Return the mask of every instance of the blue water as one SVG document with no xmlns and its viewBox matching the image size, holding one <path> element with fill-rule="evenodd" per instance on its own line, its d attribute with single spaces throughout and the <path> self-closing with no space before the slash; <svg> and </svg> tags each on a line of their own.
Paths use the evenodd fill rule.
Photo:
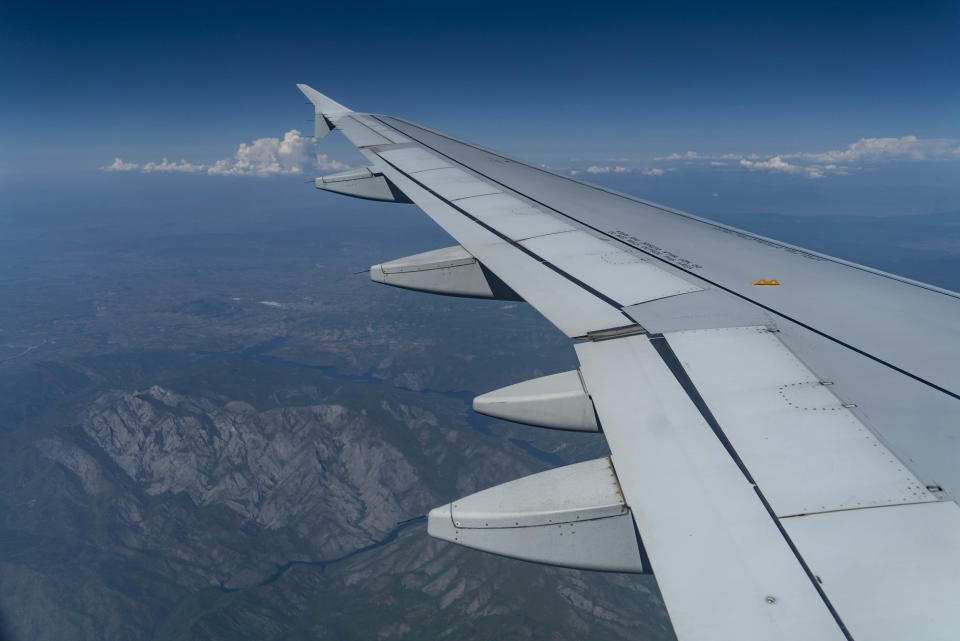
<svg viewBox="0 0 960 641">
<path fill-rule="evenodd" d="M 386 545 L 394 541 L 403 530 L 416 525 L 420 525 L 426 522 L 426 517 L 425 516 L 400 523 L 381 539 L 336 558 L 314 561 L 292 561 L 279 565 L 273 573 L 258 583 L 254 587 L 261 587 L 269 585 L 280 579 L 290 568 L 298 565 L 318 567 L 324 572 L 328 566 L 344 561 L 358 555 Z M 246 588 L 230 588 L 221 585 L 217 588 L 211 588 L 224 592 L 236 592 Z"/>
<path fill-rule="evenodd" d="M 420 525 L 426 522 L 426 517 L 420 517 L 399 524 L 383 538 L 366 546 L 359 548 L 339 557 L 327 560 L 315 561 L 292 561 L 279 566 L 273 574 L 256 585 L 259 587 L 266 586 L 281 578 L 283 574 L 293 566 L 299 565 L 319 567 L 325 573 L 327 566 L 352 558 L 361 554 L 386 545 L 395 540 L 401 531 L 415 525 Z"/>
<path fill-rule="evenodd" d="M 518 447 L 531 456 L 549 464 L 556 466 L 566 465 L 569 461 L 555 454 L 537 448 L 532 442 L 514 438 L 509 438 L 509 442 Z"/>
</svg>

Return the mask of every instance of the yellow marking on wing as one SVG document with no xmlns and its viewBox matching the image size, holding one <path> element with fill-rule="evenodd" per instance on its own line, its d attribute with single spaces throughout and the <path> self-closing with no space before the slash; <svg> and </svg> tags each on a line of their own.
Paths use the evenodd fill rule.
<svg viewBox="0 0 960 641">
<path fill-rule="evenodd" d="M 757 286 L 780 286 L 779 280 L 775 279 L 761 279 L 751 284 Z"/>
</svg>

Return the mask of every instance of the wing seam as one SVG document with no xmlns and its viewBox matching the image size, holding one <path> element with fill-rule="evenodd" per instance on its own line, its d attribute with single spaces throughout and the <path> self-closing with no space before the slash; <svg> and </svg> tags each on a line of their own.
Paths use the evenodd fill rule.
<svg viewBox="0 0 960 641">
<path fill-rule="evenodd" d="M 565 278 L 621 312 L 627 318 L 632 321 L 623 311 L 623 305 L 617 301 L 599 291 L 535 253 L 528 248 L 514 241 L 499 231 L 461 208 L 454 202 L 447 199 L 394 164 L 381 156 L 381 160 L 407 178 L 439 200 L 456 211 L 495 235 L 522 252 L 533 258 L 559 275 Z"/>
<path fill-rule="evenodd" d="M 793 542 L 761 490 L 754 480 L 748 469 L 705 402 L 663 334 L 654 334 L 649 337 L 650 342 L 723 446 L 753 488 L 764 508 L 772 520 L 846 639 L 850 641 L 855 641 L 838 613 L 822 588 L 819 582 Z"/>
</svg>

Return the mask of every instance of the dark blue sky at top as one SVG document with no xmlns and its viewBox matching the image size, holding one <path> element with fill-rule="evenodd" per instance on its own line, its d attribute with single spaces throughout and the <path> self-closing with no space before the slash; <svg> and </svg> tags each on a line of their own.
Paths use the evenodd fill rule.
<svg viewBox="0 0 960 641">
<path fill-rule="evenodd" d="M 677 152 L 772 154 L 839 149 L 863 137 L 960 138 L 960 3 L 628 3 L 329 3 L 116 3 L 4 3 L 0 11 L 0 71 L 5 93 L 0 105 L 0 168 L 7 181 L 16 176 L 63 176 L 92 170 L 117 156 L 141 162 L 166 156 L 206 163 L 232 154 L 238 143 L 296 128 L 309 131 L 310 110 L 293 85 L 304 81 L 357 110 L 399 115 L 529 160 L 559 165 L 571 158 L 650 157 Z M 949 190 L 950 168 L 931 167 L 932 183 L 912 169 L 911 186 L 944 190 L 928 208 L 960 208 L 960 194 Z M 871 188 L 862 176 L 846 181 L 860 191 Z"/>
</svg>

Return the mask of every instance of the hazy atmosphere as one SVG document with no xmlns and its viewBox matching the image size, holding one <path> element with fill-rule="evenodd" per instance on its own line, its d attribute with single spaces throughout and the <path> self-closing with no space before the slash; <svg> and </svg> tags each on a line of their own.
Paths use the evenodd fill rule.
<svg viewBox="0 0 960 641">
<path fill-rule="evenodd" d="M 506 424 L 471 413 L 472 396 L 521 380 L 576 367 L 571 342 L 525 304 L 446 298 L 370 283 L 365 270 L 375 263 L 455 243 L 414 206 L 359 201 L 316 191 L 311 177 L 365 164 L 340 134 L 312 141 L 312 110 L 294 84 L 305 82 L 355 110 L 399 116 L 571 176 L 805 247 L 953 290 L 960 290 L 960 11 L 956 3 L 720 6 L 641 4 L 572 11 L 554 5 L 92 4 L 6 4 L 0 10 L 0 73 L 7 91 L 0 105 L 0 637 L 14 641 L 85 639 L 673 639 L 653 578 L 551 568 L 487 555 L 427 538 L 421 515 L 438 504 L 537 471 L 606 454 L 603 438 Z"/>
</svg>

